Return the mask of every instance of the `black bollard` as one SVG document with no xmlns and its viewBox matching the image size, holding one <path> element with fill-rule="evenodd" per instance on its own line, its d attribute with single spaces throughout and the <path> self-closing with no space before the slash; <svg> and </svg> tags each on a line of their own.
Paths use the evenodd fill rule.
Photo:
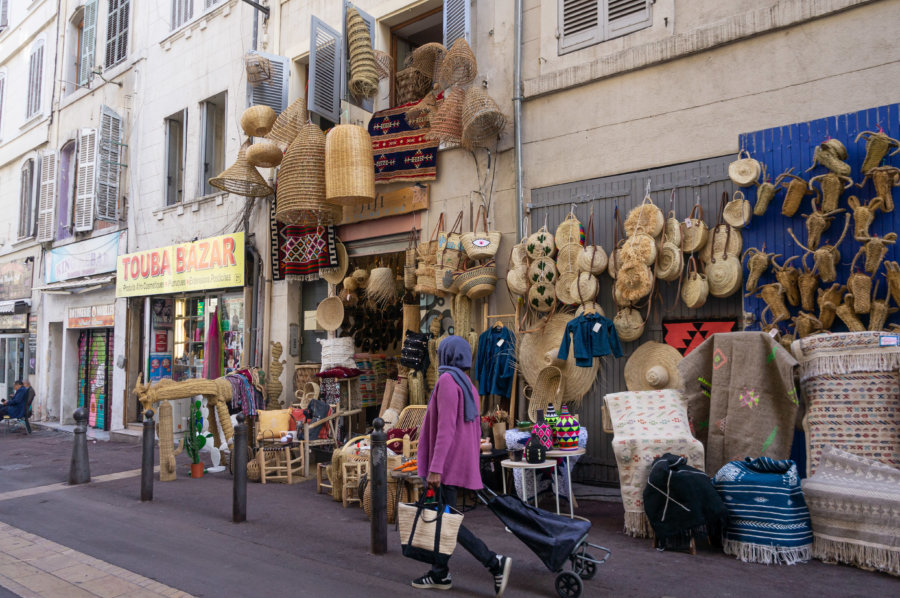
<svg viewBox="0 0 900 598">
<path fill-rule="evenodd" d="M 234 429 L 234 440 L 231 458 L 233 463 L 233 522 L 237 523 L 246 521 L 247 503 L 247 484 L 248 426 L 244 423 L 245 417 L 241 414 L 237 414 L 238 423 Z"/>
<path fill-rule="evenodd" d="M 88 411 L 83 408 L 75 409 L 74 418 L 76 422 L 74 433 L 74 440 L 68 483 L 74 485 L 90 482 L 90 471 L 86 432 L 87 430 Z"/>
<path fill-rule="evenodd" d="M 369 469 L 372 505 L 371 514 L 371 553 L 376 554 L 383 554 L 387 552 L 387 475 L 386 434 L 383 430 L 384 422 L 381 418 L 376 418 L 373 423 L 374 430 L 370 438 L 370 465 Z"/>
<path fill-rule="evenodd" d="M 143 425 L 142 465 L 141 474 L 141 501 L 152 501 L 153 497 L 154 469 L 154 453 L 155 427 L 153 419 L 155 413 L 151 410 L 146 410 Z"/>
</svg>

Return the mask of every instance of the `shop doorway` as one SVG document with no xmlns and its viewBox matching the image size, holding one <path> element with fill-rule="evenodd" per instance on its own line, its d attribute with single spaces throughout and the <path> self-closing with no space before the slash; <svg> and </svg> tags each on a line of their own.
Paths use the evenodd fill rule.
<svg viewBox="0 0 900 598">
<path fill-rule="evenodd" d="M 82 330 L 78 339 L 79 367 L 77 406 L 88 410 L 88 426 L 105 431 L 110 429 L 110 408 L 109 393 L 111 386 L 113 345 L 114 339 L 113 329 L 108 328 Z"/>
<path fill-rule="evenodd" d="M 31 359 L 28 335 L 22 335 L 0 335 L 0 364 L 2 364 L 2 371 L 0 371 L 0 385 L 3 389 L 3 397 L 10 399 L 13 393 L 14 381 L 27 379 L 27 365 Z"/>
</svg>

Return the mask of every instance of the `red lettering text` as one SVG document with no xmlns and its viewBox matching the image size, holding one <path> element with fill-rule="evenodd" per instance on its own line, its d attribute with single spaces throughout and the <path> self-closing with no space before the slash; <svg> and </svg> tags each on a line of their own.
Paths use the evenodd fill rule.
<svg viewBox="0 0 900 598">
<path fill-rule="evenodd" d="M 223 252 L 222 263 L 226 266 L 232 266 L 236 265 L 236 261 L 234 253 L 235 247 L 235 241 L 233 237 L 227 237 L 223 239 Z"/>
</svg>

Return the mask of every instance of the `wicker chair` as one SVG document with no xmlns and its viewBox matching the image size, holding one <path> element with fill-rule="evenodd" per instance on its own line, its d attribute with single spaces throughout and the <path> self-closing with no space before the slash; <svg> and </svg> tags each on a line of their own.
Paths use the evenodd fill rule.
<svg viewBox="0 0 900 598">
<path fill-rule="evenodd" d="M 400 412 L 397 423 L 394 427 L 403 429 L 412 428 L 420 429 L 424 420 L 427 406 L 411 405 L 406 407 Z M 398 438 L 388 441 L 388 447 L 395 452 L 401 452 L 404 458 L 416 457 L 418 446 L 418 437 L 414 440 L 410 439 L 409 435 L 405 435 L 402 439 Z"/>
<path fill-rule="evenodd" d="M 357 443 L 370 440 L 367 435 L 353 437 L 341 448 L 342 456 L 341 462 L 342 480 L 342 489 L 341 496 L 344 509 L 352 502 L 362 502 L 362 497 L 358 495 L 358 489 L 361 477 L 368 473 L 368 451 L 364 454 L 353 454 L 353 448 Z"/>
</svg>

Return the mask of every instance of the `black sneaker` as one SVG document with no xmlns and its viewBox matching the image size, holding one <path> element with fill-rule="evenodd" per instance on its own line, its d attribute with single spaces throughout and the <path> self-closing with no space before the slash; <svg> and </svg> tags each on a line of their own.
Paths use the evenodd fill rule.
<svg viewBox="0 0 900 598">
<path fill-rule="evenodd" d="M 496 555 L 497 562 L 490 568 L 494 578 L 495 597 L 499 598 L 503 595 L 508 583 L 512 560 L 511 558 L 500 555 Z"/>
<path fill-rule="evenodd" d="M 449 573 L 444 577 L 440 579 L 434 572 L 430 571 L 427 574 L 412 581 L 411 585 L 416 588 L 423 589 L 433 589 L 448 590 L 452 588 L 452 584 L 451 577 Z"/>
</svg>

